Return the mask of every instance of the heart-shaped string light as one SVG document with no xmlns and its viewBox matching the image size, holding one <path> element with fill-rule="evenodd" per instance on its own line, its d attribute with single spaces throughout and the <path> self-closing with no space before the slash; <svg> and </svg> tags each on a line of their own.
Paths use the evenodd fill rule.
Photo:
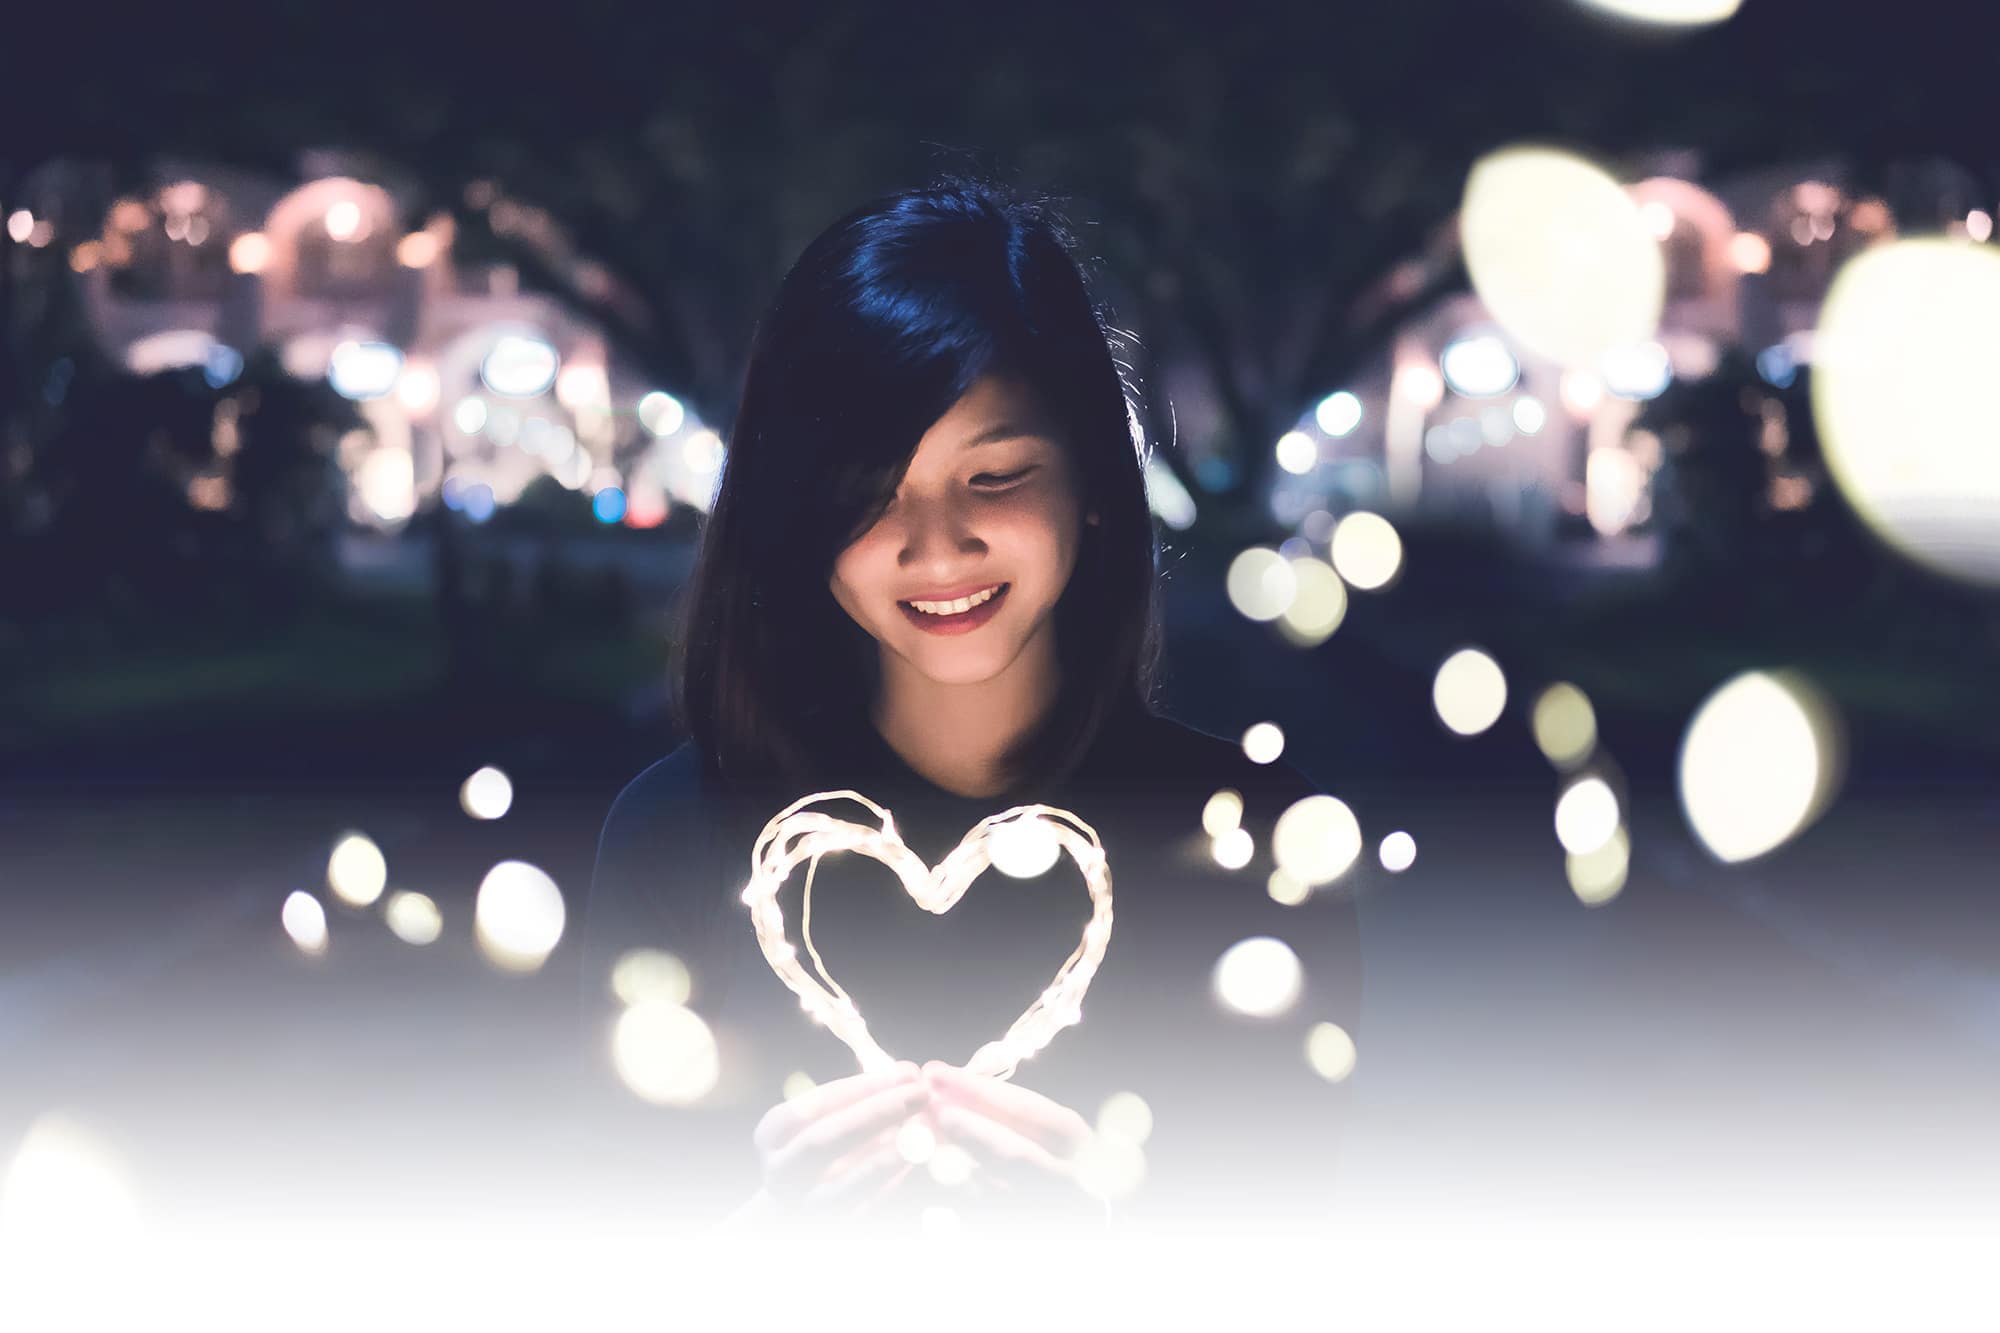
<svg viewBox="0 0 2000 1333">
<path fill-rule="evenodd" d="M 829 976 L 810 938 L 810 894 L 818 859 L 829 852 L 852 851 L 873 858 L 895 872 L 916 904 L 937 915 L 951 910 L 978 876 L 993 864 L 994 837 L 1047 836 L 1068 852 L 1085 879 L 1093 910 L 1079 944 L 1042 993 L 999 1040 L 982 1045 L 964 1066 L 971 1073 L 1009 1079 L 1020 1062 L 1042 1050 L 1062 1028 L 1081 1022 L 1081 1001 L 1101 962 L 1112 925 L 1111 876 L 1097 832 L 1071 812 L 1041 804 L 1014 807 L 984 819 L 933 870 L 902 841 L 890 812 L 853 790 L 808 794 L 767 822 L 752 850 L 752 876 L 740 899 L 748 906 L 763 954 L 782 981 L 799 996 L 806 1014 L 832 1031 L 858 1056 L 864 1073 L 889 1069 L 896 1062 L 873 1038 L 852 999 Z M 787 938 L 777 894 L 795 866 L 809 859 L 802 912 L 802 937 L 824 982 L 807 974 Z M 879 829 L 803 808 L 846 797 L 870 808 L 881 820 Z"/>
</svg>

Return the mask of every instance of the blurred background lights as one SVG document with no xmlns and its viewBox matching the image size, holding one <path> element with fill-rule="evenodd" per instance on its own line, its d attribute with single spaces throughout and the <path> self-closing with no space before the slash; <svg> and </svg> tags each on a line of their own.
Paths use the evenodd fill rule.
<svg viewBox="0 0 2000 1333">
<path fill-rule="evenodd" d="M 398 401 L 413 414 L 426 414 L 437 405 L 440 394 L 440 380 L 436 369 L 428 363 L 414 363 L 406 364 L 396 389 Z"/>
<path fill-rule="evenodd" d="M 1311 437 L 1300 431 L 1290 431 L 1280 437 L 1275 446 L 1276 461 L 1287 471 L 1296 475 L 1303 475 L 1311 472 L 1318 462 L 1318 446 Z"/>
<path fill-rule="evenodd" d="M 1216 791 L 1205 803 L 1202 814 L 1203 829 L 1212 837 L 1218 837 L 1239 825 L 1243 809 L 1243 803 L 1240 793 L 1229 787 Z"/>
<path fill-rule="evenodd" d="M 331 203 L 324 216 L 324 226 L 328 236 L 337 241 L 348 242 L 363 239 L 364 215 L 356 201 L 344 199 Z"/>
<path fill-rule="evenodd" d="M 637 410 L 640 421 L 647 431 L 656 437 L 668 436 L 680 430 L 685 420 L 685 408 L 679 400 L 666 392 L 655 390 L 644 395 L 638 402 Z"/>
<path fill-rule="evenodd" d="M 989 832 L 988 847 L 993 867 L 1014 878 L 1029 879 L 1042 875 L 1052 868 L 1063 850 L 1049 822 L 1038 816 L 1018 816 L 993 827 Z"/>
<path fill-rule="evenodd" d="M 397 262 L 405 268 L 422 269 L 434 262 L 440 251 L 440 243 L 437 236 L 427 231 L 420 231 L 407 234 L 399 240 L 396 249 Z"/>
<path fill-rule="evenodd" d="M 1504 711 L 1507 695 L 1504 675 L 1496 661 L 1477 648 L 1464 648 L 1454 653 L 1441 664 L 1433 685 L 1433 701 L 1438 716 L 1450 730 L 1462 736 L 1478 735 L 1491 727 Z"/>
<path fill-rule="evenodd" d="M 818 1086 L 817 1082 L 808 1074 L 803 1071 L 794 1071 L 783 1081 L 781 1094 L 784 1100 L 793 1101 L 810 1093 Z"/>
<path fill-rule="evenodd" d="M 1244 550 L 1231 561 L 1226 578 L 1226 587 L 1231 604 L 1245 617 L 1254 621 L 1272 621 L 1282 615 L 1296 594 L 1296 575 L 1288 559 L 1272 548 L 1259 546 Z"/>
<path fill-rule="evenodd" d="M 1614 898 L 1625 885 L 1629 864 L 1629 834 L 1621 825 L 1603 845 L 1584 854 L 1567 854 L 1565 864 L 1568 881 L 1576 898 L 1587 905 L 1596 905 Z"/>
<path fill-rule="evenodd" d="M 1519 378 L 1519 365 L 1502 339 L 1491 333 L 1480 333 L 1457 339 L 1446 346 L 1441 356 L 1441 369 L 1446 382 L 1460 396 L 1475 398 L 1498 396 L 1512 388 Z"/>
<path fill-rule="evenodd" d="M 1311 888 L 1280 867 L 1273 869 L 1267 877 L 1266 886 L 1268 895 L 1273 901 L 1285 906 L 1296 906 L 1308 900 L 1311 895 Z"/>
<path fill-rule="evenodd" d="M 697 1102 L 715 1088 L 720 1072 L 719 1050 L 710 1026 L 689 1008 L 662 1000 L 647 1000 L 627 1008 L 617 1020 L 613 1035 L 613 1064 L 620 1078 L 635 1095 L 657 1105 L 684 1106 Z"/>
<path fill-rule="evenodd" d="M 1557 682 L 1543 690 L 1533 705 L 1531 724 L 1537 746 L 1550 762 L 1560 768 L 1570 767 L 1588 757 L 1595 747 L 1597 734 L 1594 711 L 1587 697 L 1579 687 L 1567 682 Z"/>
<path fill-rule="evenodd" d="M 442 929 L 441 913 L 435 901 L 422 893 L 400 890 L 390 894 L 385 906 L 385 920 L 391 932 L 406 943 L 419 946 L 430 944 L 440 937 Z"/>
<path fill-rule="evenodd" d="M 20 1266 L 27 1257 L 66 1259 L 75 1266 L 93 1266 L 107 1257 L 103 1252 L 107 1241 L 137 1238 L 144 1219 L 127 1173 L 106 1141 L 70 1117 L 49 1111 L 32 1120 L 0 1183 L 0 1256 L 14 1281 L 31 1276 Z"/>
<path fill-rule="evenodd" d="M 1401 539 L 1388 519 L 1372 512 L 1358 511 L 1344 516 L 1336 525 L 1330 539 L 1330 556 L 1333 567 L 1347 584 L 1364 591 L 1372 591 L 1385 587 L 1395 578 L 1401 567 L 1403 555 Z"/>
<path fill-rule="evenodd" d="M 482 766 L 465 779 L 460 792 L 461 805 L 467 815 L 479 820 L 497 820 L 506 815 L 511 807 L 513 792 L 511 781 L 503 771 L 494 766 Z"/>
<path fill-rule="evenodd" d="M 363 833 L 344 834 L 336 843 L 329 857 L 326 882 L 337 897 L 355 907 L 368 907 L 379 898 L 386 885 L 386 861 L 378 846 Z"/>
<path fill-rule="evenodd" d="M 1283 941 L 1265 935 L 1240 940 L 1219 957 L 1213 972 L 1213 990 L 1220 1003 L 1232 1011 L 1251 1017 L 1273 1017 L 1286 1011 L 1297 1002 L 1303 985 L 1302 967 L 1296 953 Z"/>
<path fill-rule="evenodd" d="M 364 401 L 386 396 L 395 389 L 403 366 L 403 354 L 394 346 L 382 341 L 349 339 L 341 342 L 332 349 L 326 373 L 328 381 L 337 392 L 350 400 Z"/>
<path fill-rule="evenodd" d="M 1284 733 L 1276 724 L 1267 721 L 1254 724 L 1244 732 L 1241 743 L 1244 753 L 1254 764 L 1268 764 L 1275 761 L 1282 753 L 1285 741 Z"/>
<path fill-rule="evenodd" d="M 555 350 L 545 339 L 533 334 L 505 334 L 498 337 L 480 365 L 481 380 L 495 393 L 510 397 L 527 398 L 543 394 L 554 384 L 559 370 L 559 359 Z"/>
<path fill-rule="evenodd" d="M 1358 821 L 1348 805 L 1334 796 L 1316 793 L 1291 804 L 1278 818 L 1272 832 L 1273 859 L 1291 878 L 1312 888 L 1328 884 L 1347 872 L 1361 853 L 1362 836 Z"/>
<path fill-rule="evenodd" d="M 505 970 L 527 972 L 539 968 L 559 941 L 565 925 L 565 908 L 559 888 L 545 872 L 527 862 L 508 860 L 496 864 L 486 875 L 477 892 L 474 917 L 476 937 L 489 959 Z"/>
<path fill-rule="evenodd" d="M 643 947 L 625 951 L 614 963 L 610 979 L 611 989 L 619 1001 L 627 1006 L 650 1002 L 662 1002 L 675 1005 L 687 1004 L 692 992 L 691 974 L 681 959 L 669 952 L 655 948 Z"/>
<path fill-rule="evenodd" d="M 1828 293 L 1814 340 L 1811 398 L 1829 473 L 1858 515 L 1892 546 L 1936 571 L 1989 585 L 2000 585 L 2000 420 L 1993 369 L 2000 361 L 2000 252 L 1968 241 L 1928 238 L 1890 242 L 1865 250 L 1839 270 Z"/>
<path fill-rule="evenodd" d="M 1659 396 L 1672 381 L 1672 363 L 1666 350 L 1658 341 L 1646 340 L 1608 351 L 1600 361 L 1599 368 L 1605 388 L 1614 395 L 1629 400 L 1646 400 Z"/>
<path fill-rule="evenodd" d="M 384 446 L 370 451 L 356 470 L 353 480 L 355 491 L 374 517 L 386 523 L 400 523 L 414 515 L 417 503 L 414 460 L 408 450 L 397 446 Z"/>
<path fill-rule="evenodd" d="M 1539 399 L 1528 395 L 1523 395 L 1514 401 L 1511 411 L 1512 421 L 1519 432 L 1526 435 L 1536 435 L 1546 423 L 1547 415 L 1545 407 Z"/>
<path fill-rule="evenodd" d="M 1619 828 L 1621 815 L 1616 795 L 1601 777 L 1584 777 L 1567 787 L 1558 799 L 1554 817 L 1555 831 L 1562 846 L 1573 855 L 1587 854 L 1603 846 Z"/>
<path fill-rule="evenodd" d="M 281 910 L 281 923 L 286 933 L 300 950 L 310 955 L 324 954 L 328 944 L 328 933 L 324 908 L 313 895 L 303 890 L 295 890 L 286 897 Z"/>
<path fill-rule="evenodd" d="M 1357 1052 L 1355 1042 L 1344 1028 L 1334 1022 L 1318 1022 L 1310 1029 L 1306 1041 L 1306 1054 L 1308 1063 L 1315 1073 L 1330 1082 L 1341 1082 L 1351 1074 L 1356 1064 Z"/>
<path fill-rule="evenodd" d="M 1396 831 L 1385 836 L 1380 845 L 1378 854 L 1381 865 L 1391 873 L 1401 873 L 1414 863 L 1417 851 L 1415 840 L 1407 831 Z"/>
<path fill-rule="evenodd" d="M 1745 273 L 1764 273 L 1769 269 L 1771 258 L 1771 248 L 1768 240 L 1755 232 L 1740 232 L 1732 237 L 1728 245 L 1729 258 L 1739 271 Z"/>
<path fill-rule="evenodd" d="M 238 274 L 256 274 L 261 272 L 268 263 L 271 247 L 267 237 L 260 232 L 247 232 L 237 237 L 231 242 L 228 253 L 231 269 Z"/>
<path fill-rule="evenodd" d="M 1632 197 L 1615 179 L 1585 159 L 1559 149 L 1526 146 L 1502 149 L 1480 159 L 1469 172 L 1459 217 L 1466 266 L 1477 294 L 1510 336 L 1543 358 L 1565 366 L 1594 366 L 1607 351 L 1651 337 L 1658 325 L 1666 294 L 1664 253 Z"/>
<path fill-rule="evenodd" d="M 1076 1182 L 1099 1199 L 1117 1200 L 1133 1194 L 1145 1180 L 1146 1165 L 1142 1147 L 1130 1141 L 1100 1134 L 1092 1136 L 1078 1152 L 1075 1159 Z"/>
<path fill-rule="evenodd" d="M 466 435 L 477 435 L 485 429 L 488 419 L 488 408 L 484 399 L 471 395 L 460 399 L 454 408 L 452 419 L 457 429 Z"/>
<path fill-rule="evenodd" d="M 1295 580 L 1295 593 L 1291 602 L 1281 614 L 1277 623 L 1282 636 L 1296 647 L 1310 647 L 1324 641 L 1339 627 L 1347 612 L 1346 586 L 1330 564 L 1310 556 L 1296 556 L 1291 562 Z"/>
<path fill-rule="evenodd" d="M 681 450 L 684 464 L 691 472 L 701 476 L 711 476 L 719 471 L 723 460 L 724 446 L 719 436 L 712 430 L 703 429 L 692 432 L 683 440 Z"/>
<path fill-rule="evenodd" d="M 1718 23 L 1731 17 L 1740 6 L 1742 0 L 1579 0 L 1586 6 L 1617 17 L 1662 26 L 1696 26 Z"/>
<path fill-rule="evenodd" d="M 1764 855 L 1793 838 L 1823 811 L 1838 784 L 1842 752 L 1837 720 L 1821 692 L 1792 672 L 1752 672 L 1737 676 L 1710 695 L 1698 708 L 1681 743 L 1678 775 L 1680 799 L 1690 826 L 1701 843 L 1722 862 L 1740 862 Z"/>
<path fill-rule="evenodd" d="M 627 508 L 627 500 L 623 490 L 616 486 L 608 486 L 597 491 L 592 500 L 593 513 L 599 522 L 608 525 L 618 523 L 625 515 Z"/>
<path fill-rule="evenodd" d="M 35 225 L 35 219 L 29 210 L 22 209 L 9 214 L 7 221 L 8 236 L 18 244 L 27 244 Z"/>
<path fill-rule="evenodd" d="M 1143 1145 L 1151 1134 L 1154 1123 L 1153 1112 L 1144 1098 L 1132 1090 L 1112 1093 L 1100 1106 L 1094 1125 L 1098 1134 L 1136 1145 Z"/>
<path fill-rule="evenodd" d="M 1254 840 L 1248 830 L 1235 826 L 1212 839 L 1211 850 L 1214 860 L 1226 869 L 1235 870 L 1246 866 L 1254 855 Z"/>
<path fill-rule="evenodd" d="M 1321 430 L 1331 437 L 1343 437 L 1351 433 L 1360 423 L 1363 417 L 1363 406 L 1356 394 L 1343 390 L 1329 395 L 1320 402 L 1315 410 L 1315 420 Z"/>
</svg>

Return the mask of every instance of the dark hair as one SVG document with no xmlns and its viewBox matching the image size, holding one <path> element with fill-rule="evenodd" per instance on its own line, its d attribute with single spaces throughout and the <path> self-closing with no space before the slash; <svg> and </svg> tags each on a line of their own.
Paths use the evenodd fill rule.
<svg viewBox="0 0 2000 1333">
<path fill-rule="evenodd" d="M 1112 348 L 1115 336 L 1091 299 L 1065 226 L 1045 201 L 1020 199 L 992 184 L 957 176 L 876 199 L 834 222 L 803 250 L 756 329 L 721 478 L 683 603 L 671 664 L 679 722 L 727 780 L 815 782 L 856 742 L 879 678 L 879 645 L 835 602 L 828 585 L 835 559 L 884 512 L 924 433 L 984 374 L 1023 380 L 1048 407 L 1095 524 L 1085 524 L 1077 564 L 1054 612 L 1062 686 L 1054 708 L 1002 759 L 1010 784 L 1069 774 L 1106 723 L 1149 709 L 1161 651 L 1156 584 L 1158 549 L 1146 497 L 1140 436 Z"/>
</svg>

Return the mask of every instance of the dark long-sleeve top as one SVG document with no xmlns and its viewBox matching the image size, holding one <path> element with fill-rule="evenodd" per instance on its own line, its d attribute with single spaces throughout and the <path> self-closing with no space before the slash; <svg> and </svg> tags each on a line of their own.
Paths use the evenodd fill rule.
<svg viewBox="0 0 2000 1333">
<path fill-rule="evenodd" d="M 955 795 L 922 778 L 873 730 L 822 790 L 853 789 L 890 811 L 902 840 L 933 867 L 983 818 L 1034 801 L 1071 811 L 1098 833 L 1112 878 L 1113 928 L 1078 1024 L 1063 1029 L 1011 1077 L 1093 1120 L 1111 1093 L 1136 1092 L 1153 1111 L 1143 1186 L 1119 1204 L 1123 1215 L 1280 1217 L 1319 1213 L 1329 1206 L 1346 1084 L 1316 1074 L 1305 1053 L 1314 1025 L 1334 1022 L 1358 1040 L 1362 982 L 1357 911 L 1337 883 L 1290 907 L 1270 895 L 1272 825 L 1290 804 L 1324 790 L 1290 762 L 1251 763 L 1239 745 L 1156 714 L 1135 712 L 1102 730 L 1085 761 L 1065 780 L 1002 800 Z M 716 1031 L 722 1072 L 698 1109 L 666 1111 L 665 1134 L 685 1128 L 684 1154 L 745 1198 L 758 1186 L 750 1132 L 795 1071 L 822 1082 L 858 1072 L 856 1056 L 830 1031 L 812 1021 L 763 956 L 741 895 L 750 878 L 752 848 L 766 822 L 807 791 L 729 789 L 691 740 L 639 773 L 616 799 L 603 827 L 585 917 L 582 999 L 593 1050 L 604 1051 L 619 1008 L 608 979 L 627 949 L 655 948 L 677 955 L 693 976 L 688 1005 Z M 1091 907 L 1083 879 L 1066 853 L 1042 876 L 1022 880 L 988 870 L 945 915 L 919 908 L 890 871 L 864 855 L 825 856 L 813 872 L 812 941 L 832 978 L 853 998 L 874 1037 L 893 1058 L 964 1064 L 983 1043 L 1000 1038 L 1077 946 Z M 1295 1005 L 1276 1015 L 1255 1018 L 1227 1008 L 1215 993 L 1215 963 L 1233 943 L 1265 935 L 1287 942 L 1302 962 L 1303 986 Z M 1216 862 L 1201 812 L 1220 788 L 1240 793 L 1254 857 L 1234 871 Z M 780 891 L 788 935 L 809 975 L 815 971 L 800 934 L 803 863 Z M 871 827 L 880 823 L 867 807 L 842 798 L 812 808 Z"/>
</svg>

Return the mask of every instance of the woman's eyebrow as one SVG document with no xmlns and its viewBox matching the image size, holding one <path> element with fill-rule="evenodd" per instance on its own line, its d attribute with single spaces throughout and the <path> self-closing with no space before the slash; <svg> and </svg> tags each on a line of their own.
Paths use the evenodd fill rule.
<svg viewBox="0 0 2000 1333">
<path fill-rule="evenodd" d="M 988 443 L 1017 438 L 1041 438 L 1040 432 L 1023 426 L 1011 423 L 1000 423 L 986 429 L 966 440 L 962 447 L 969 449 Z"/>
</svg>

